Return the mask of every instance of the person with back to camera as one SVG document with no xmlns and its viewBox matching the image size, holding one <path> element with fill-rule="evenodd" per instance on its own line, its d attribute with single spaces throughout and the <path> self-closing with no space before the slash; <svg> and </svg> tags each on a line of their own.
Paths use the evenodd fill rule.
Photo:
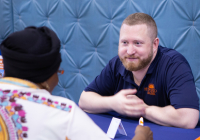
<svg viewBox="0 0 200 140">
<path fill-rule="evenodd" d="M 157 27 L 155 22 L 152 17 L 144 13 L 136 13 L 128 16 L 123 22 L 121 26 L 119 41 L 118 56 L 117 56 L 110 60 L 99 76 L 96 77 L 92 83 L 88 85 L 82 93 L 79 102 L 79 106 L 85 111 L 91 113 L 100 113 L 114 111 L 124 116 L 133 117 L 138 117 L 142 116 L 151 121 L 161 125 L 192 129 L 197 125 L 199 117 L 199 99 L 196 90 L 193 75 L 190 67 L 186 59 L 179 53 L 175 50 L 159 46 L 159 40 L 157 37 Z"/>
<path fill-rule="evenodd" d="M 23 140 L 98 140 L 109 140 L 106 134 L 72 101 L 68 99 L 60 97 L 52 96 L 51 93 L 54 88 L 58 83 L 58 73 L 60 73 L 59 67 L 61 62 L 60 49 L 60 42 L 57 36 L 53 31 L 46 27 L 28 27 L 23 30 L 11 34 L 1 43 L 0 48 L 2 53 L 4 64 L 5 76 L 0 79 L 0 138 L 4 140 L 14 139 Z M 135 131 L 135 137 L 142 140 L 153 139 L 152 131 L 147 127 L 138 126 Z"/>
</svg>

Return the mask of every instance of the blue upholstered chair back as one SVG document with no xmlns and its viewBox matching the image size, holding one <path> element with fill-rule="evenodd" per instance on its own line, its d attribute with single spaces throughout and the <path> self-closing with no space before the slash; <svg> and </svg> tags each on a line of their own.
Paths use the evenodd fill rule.
<svg viewBox="0 0 200 140">
<path fill-rule="evenodd" d="M 160 40 L 160 44 L 165 47 L 173 48 L 183 54 L 189 62 L 192 69 L 199 98 L 200 96 L 200 14 L 200 0 L 0 0 L 0 43 L 12 32 L 21 30 L 28 26 L 47 26 L 56 32 L 61 42 L 61 46 L 62 62 L 61 66 L 65 71 L 64 75 L 59 77 L 59 83 L 53 92 L 54 95 L 62 96 L 71 99 L 77 103 L 81 93 L 86 86 L 98 75 L 111 58 L 117 55 L 118 49 L 119 30 L 122 22 L 129 14 L 137 12 L 143 12 L 152 16 L 156 21 L 158 28 L 158 36 Z"/>
</svg>

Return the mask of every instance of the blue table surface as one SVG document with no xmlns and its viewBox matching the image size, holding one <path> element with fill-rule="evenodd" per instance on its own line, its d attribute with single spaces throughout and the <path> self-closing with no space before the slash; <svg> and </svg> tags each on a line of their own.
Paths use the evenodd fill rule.
<svg viewBox="0 0 200 140">
<path fill-rule="evenodd" d="M 161 126 L 151 122 L 147 120 L 144 120 L 144 126 L 149 126 L 151 129 L 153 133 L 153 139 L 156 140 L 194 140 L 200 137 L 200 128 L 199 124 L 195 129 L 186 129 L 171 127 Z M 133 138 L 135 129 L 138 124 L 138 119 L 132 119 L 124 118 L 116 117 L 120 119 L 121 119 L 122 124 L 127 134 L 127 136 L 122 135 L 117 132 L 117 133 L 114 140 L 130 140 Z M 108 114 L 93 114 L 87 113 L 90 118 L 91 118 L 106 134 L 111 121 L 111 120 L 113 116 Z"/>
</svg>

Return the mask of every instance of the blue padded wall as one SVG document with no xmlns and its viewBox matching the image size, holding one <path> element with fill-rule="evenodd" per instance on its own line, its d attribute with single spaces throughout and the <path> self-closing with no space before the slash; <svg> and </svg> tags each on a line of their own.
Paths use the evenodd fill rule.
<svg viewBox="0 0 200 140">
<path fill-rule="evenodd" d="M 11 0 L 0 0 L 0 43 L 11 33 L 13 32 L 13 21 L 12 6 Z"/>
<path fill-rule="evenodd" d="M 0 0 L 0 43 L 10 32 L 21 30 L 30 25 L 39 26 L 45 26 L 49 27 L 56 32 L 61 42 L 61 47 L 62 61 L 61 66 L 65 71 L 64 75 L 59 77 L 59 83 L 53 92 L 54 95 L 61 96 L 71 99 L 77 103 L 81 93 L 86 86 L 96 77 L 111 58 L 117 55 L 118 47 L 119 30 L 122 22 L 129 14 L 137 12 L 143 12 L 152 16 L 156 21 L 158 28 L 158 36 L 160 39 L 160 44 L 163 46 L 175 49 L 184 55 L 191 65 L 199 98 L 200 96 L 200 37 L 200 0 L 43 0 Z"/>
</svg>

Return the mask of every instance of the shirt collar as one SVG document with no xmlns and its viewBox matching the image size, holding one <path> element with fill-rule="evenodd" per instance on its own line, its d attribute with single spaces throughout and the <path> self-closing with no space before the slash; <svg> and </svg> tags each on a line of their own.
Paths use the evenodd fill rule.
<svg viewBox="0 0 200 140">
<path fill-rule="evenodd" d="M 119 68 L 119 72 L 125 81 L 129 82 L 130 83 L 135 84 L 133 77 L 133 75 L 131 71 L 126 70 L 124 66 L 121 61 L 119 62 L 121 62 Z"/>
<path fill-rule="evenodd" d="M 160 48 L 162 46 L 158 46 L 158 50 L 156 56 L 150 65 L 150 67 L 148 69 L 147 74 L 152 74 L 154 70 L 155 66 L 156 67 L 161 55 Z"/>
</svg>

